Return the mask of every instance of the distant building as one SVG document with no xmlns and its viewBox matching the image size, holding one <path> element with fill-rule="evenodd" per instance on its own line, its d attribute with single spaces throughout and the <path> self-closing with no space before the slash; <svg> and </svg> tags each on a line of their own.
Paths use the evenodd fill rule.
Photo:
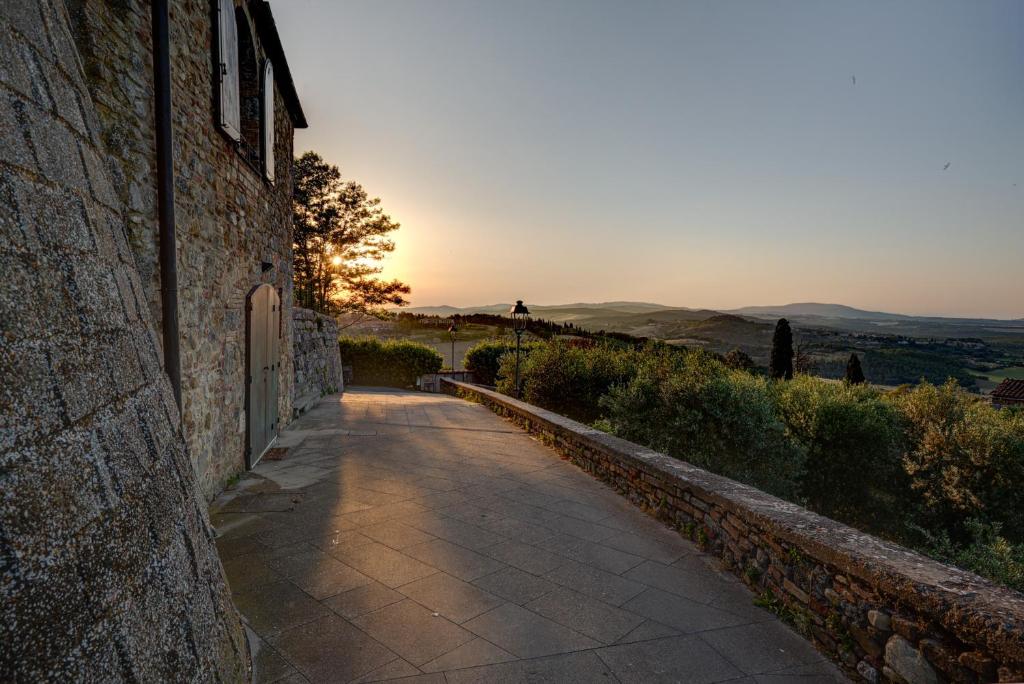
<svg viewBox="0 0 1024 684">
<path fill-rule="evenodd" d="M 997 407 L 1016 406 L 1024 406 L 1024 380 L 1006 378 L 989 394 L 993 405 Z"/>
</svg>

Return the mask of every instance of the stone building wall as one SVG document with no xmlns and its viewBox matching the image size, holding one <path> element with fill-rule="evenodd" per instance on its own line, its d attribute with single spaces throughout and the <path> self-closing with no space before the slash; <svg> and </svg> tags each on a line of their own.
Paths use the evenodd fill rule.
<svg viewBox="0 0 1024 684">
<path fill-rule="evenodd" d="M 270 185 L 217 126 L 214 72 L 214 16 L 211 0 L 176 0 L 171 3 L 170 32 L 176 221 L 183 419 L 190 452 L 205 496 L 210 500 L 245 463 L 245 306 L 247 294 L 260 283 L 269 283 L 279 290 L 283 321 L 289 321 L 292 296 L 291 175 L 293 124 L 278 88 L 275 94 L 275 182 Z M 66 0 L 89 91 L 94 100 L 118 199 L 125 205 L 129 240 L 143 284 L 144 300 L 159 330 L 160 318 L 160 279 L 158 255 L 150 5 L 147 0 Z M 278 423 L 282 426 L 291 418 L 294 378 L 291 327 L 282 325 Z M 273 265 L 265 273 L 261 263 Z"/>
<path fill-rule="evenodd" d="M 294 307 L 292 315 L 295 381 L 293 406 L 296 415 L 308 410 L 321 396 L 343 391 L 343 382 L 337 324 L 333 318 L 307 309 Z"/>
<path fill-rule="evenodd" d="M 586 471 L 609 484 L 639 507 L 669 524 L 715 554 L 760 596 L 760 603 L 781 616 L 858 681 L 932 684 L 936 682 L 1024 682 L 1024 595 L 864 533 L 747 486 L 478 386 L 443 380 L 443 391 L 478 402 L 530 431 Z"/>
<path fill-rule="evenodd" d="M 242 627 L 229 597 L 169 383 L 161 368 L 159 344 L 125 232 L 124 201 L 106 167 L 103 134 L 69 29 L 69 19 L 61 0 L 6 0 L 0 13 L 0 343 L 0 682 L 138 681 L 247 681 L 248 655 Z"/>
</svg>

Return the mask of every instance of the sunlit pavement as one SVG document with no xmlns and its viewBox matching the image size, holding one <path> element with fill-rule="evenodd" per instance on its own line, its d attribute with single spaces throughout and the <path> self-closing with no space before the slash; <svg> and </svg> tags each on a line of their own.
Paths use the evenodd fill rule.
<svg viewBox="0 0 1024 684">
<path fill-rule="evenodd" d="M 275 452 L 214 505 L 210 516 L 219 534 L 218 545 L 235 601 L 250 629 L 258 682 L 363 682 L 398 679 L 411 682 L 826 682 L 847 681 L 820 653 L 771 614 L 753 605 L 751 593 L 711 558 L 522 431 L 479 406 L 449 396 L 357 388 L 326 399 L 282 433 Z"/>
</svg>

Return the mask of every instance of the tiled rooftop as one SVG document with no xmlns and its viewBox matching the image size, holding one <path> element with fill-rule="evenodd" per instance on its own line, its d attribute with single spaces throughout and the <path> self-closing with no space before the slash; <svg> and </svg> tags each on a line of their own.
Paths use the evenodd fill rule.
<svg viewBox="0 0 1024 684">
<path fill-rule="evenodd" d="M 992 398 L 996 399 L 1024 401 L 1024 379 L 1019 379 L 1005 378 L 991 393 Z"/>
<path fill-rule="evenodd" d="M 282 434 L 276 451 L 212 508 L 219 548 L 236 603 L 252 631 L 258 682 L 340 682 L 402 679 L 411 682 L 834 682 L 846 680 L 823 656 L 771 614 L 753 605 L 751 592 L 698 549 L 517 428 L 479 406 L 452 397 L 411 392 L 360 389 L 326 399 Z"/>
</svg>

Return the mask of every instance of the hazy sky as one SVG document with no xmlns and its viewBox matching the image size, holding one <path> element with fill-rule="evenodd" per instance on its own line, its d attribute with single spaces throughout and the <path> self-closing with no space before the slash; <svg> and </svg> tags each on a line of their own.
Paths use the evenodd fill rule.
<svg viewBox="0 0 1024 684">
<path fill-rule="evenodd" d="M 615 2 L 552 0 L 278 0 L 272 5 L 310 128 L 296 135 L 296 151 L 315 149 L 374 194 L 402 226 L 385 272 L 412 284 L 414 304 L 479 304 L 523 299 L 537 304 L 630 299 L 683 306 L 721 308 L 815 300 L 904 313 L 1024 317 L 1024 1 L 884 2 Z"/>
</svg>

